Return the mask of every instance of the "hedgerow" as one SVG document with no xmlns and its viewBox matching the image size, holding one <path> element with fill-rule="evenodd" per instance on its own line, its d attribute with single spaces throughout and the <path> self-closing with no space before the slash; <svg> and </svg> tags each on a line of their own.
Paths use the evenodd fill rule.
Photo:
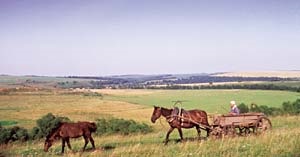
<svg viewBox="0 0 300 157">
<path fill-rule="evenodd" d="M 237 107 L 239 108 L 241 113 L 254 112 L 261 112 L 267 115 L 277 116 L 278 115 L 299 115 L 300 113 L 300 99 L 298 99 L 294 102 L 289 102 L 291 101 L 285 102 L 283 102 L 281 107 L 269 107 L 265 105 L 262 105 L 260 106 L 253 103 L 249 107 L 243 103 L 242 103 Z"/>
<path fill-rule="evenodd" d="M 152 127 L 144 123 L 138 123 L 132 120 L 128 120 L 115 118 L 106 119 L 102 118 L 96 120 L 97 128 L 96 134 L 98 135 L 111 134 L 118 134 L 127 135 L 131 133 L 148 133 L 153 131 Z"/>
</svg>

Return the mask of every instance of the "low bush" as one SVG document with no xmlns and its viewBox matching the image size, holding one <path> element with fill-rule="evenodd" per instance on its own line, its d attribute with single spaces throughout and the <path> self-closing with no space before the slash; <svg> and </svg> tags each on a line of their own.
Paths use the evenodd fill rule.
<svg viewBox="0 0 300 157">
<path fill-rule="evenodd" d="M 152 127 L 144 123 L 138 123 L 132 120 L 127 120 L 115 118 L 107 119 L 101 118 L 103 119 L 97 119 L 96 121 L 97 125 L 97 129 L 96 133 L 97 135 L 110 134 L 118 134 L 127 135 L 131 133 L 148 133 L 152 131 Z"/>
<path fill-rule="evenodd" d="M 6 128 L 1 125 L 1 122 L 0 125 L 0 144 L 6 144 L 10 142 L 17 141 L 26 141 L 30 139 L 33 140 L 42 138 L 49 134 L 52 129 L 58 127 L 59 123 L 64 121 L 68 121 L 70 120 L 66 117 L 57 117 L 52 114 L 53 113 L 48 113 L 48 114 L 37 120 L 37 126 L 28 132 L 28 130 L 24 128 L 17 126 L 12 127 L 10 128 Z"/>
<path fill-rule="evenodd" d="M 240 113 L 245 113 L 249 112 L 249 110 L 248 106 L 243 103 L 242 102 L 239 106 L 238 104 L 238 107 L 240 111 Z"/>
<path fill-rule="evenodd" d="M 263 105 L 259 106 L 253 103 L 250 106 L 250 108 L 246 105 L 243 103 L 242 103 L 237 107 L 239 108 L 241 113 L 254 112 L 261 112 L 267 115 L 271 115 L 275 116 L 280 115 L 299 115 L 300 113 L 300 99 L 298 99 L 294 102 L 283 102 L 282 107 L 280 108 L 274 107 L 270 107 Z"/>
<path fill-rule="evenodd" d="M 60 123 L 63 122 L 70 121 L 69 118 L 65 117 L 57 117 L 52 114 L 53 113 L 48 113 L 48 114 L 44 116 L 40 119 L 37 120 L 37 127 L 34 127 L 31 132 L 31 137 L 34 139 L 41 138 L 46 136 L 53 130 L 51 129 L 57 128 Z"/>
<path fill-rule="evenodd" d="M 293 115 L 300 114 L 300 99 L 298 99 L 294 102 L 291 102 L 287 101 L 289 102 L 284 102 L 282 105 L 283 111 L 291 115 Z"/>
<path fill-rule="evenodd" d="M 84 96 L 89 96 L 94 97 L 98 97 L 102 98 L 104 96 L 100 93 L 94 92 L 87 92 L 82 95 Z"/>
<path fill-rule="evenodd" d="M 22 127 L 14 126 L 16 127 L 8 128 L 0 127 L 0 144 L 7 144 L 9 142 L 17 141 L 21 141 L 23 142 L 28 140 L 29 139 L 29 135 L 27 130 L 24 128 L 20 128 Z"/>
<path fill-rule="evenodd" d="M 44 137 L 46 135 L 44 135 L 39 127 L 36 127 L 32 128 L 32 129 L 29 134 L 29 138 L 33 140 L 38 139 L 40 139 Z"/>
<path fill-rule="evenodd" d="M 1 126 L 0 127 L 0 144 L 5 144 L 3 143 L 7 144 L 10 139 L 10 131 L 7 129 Z"/>
</svg>

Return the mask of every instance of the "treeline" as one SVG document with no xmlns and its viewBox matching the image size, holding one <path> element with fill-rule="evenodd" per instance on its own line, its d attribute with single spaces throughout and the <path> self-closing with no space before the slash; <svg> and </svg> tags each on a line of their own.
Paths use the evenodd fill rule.
<svg viewBox="0 0 300 157">
<path fill-rule="evenodd" d="M 288 101 L 289 102 L 283 102 L 281 107 L 269 107 L 265 105 L 263 105 L 259 106 L 255 104 L 251 104 L 250 106 L 245 105 L 247 104 L 242 103 L 238 105 L 239 110 L 240 108 L 240 113 L 257 112 L 261 112 L 267 115 L 275 116 L 282 115 L 300 115 L 300 99 L 295 100 L 297 101 L 292 102 Z"/>
<path fill-rule="evenodd" d="M 51 112 L 37 120 L 37 126 L 36 126 L 30 130 L 17 126 L 7 128 L 0 125 L 0 144 L 6 144 L 11 142 L 18 141 L 24 142 L 30 140 L 34 140 L 41 139 L 47 136 L 53 129 L 58 127 L 61 122 L 71 122 L 68 117 L 59 117 L 55 116 Z M 144 123 L 140 124 L 132 120 L 128 120 L 113 118 L 108 119 L 110 120 L 102 119 L 96 119 L 97 129 L 96 134 L 99 135 L 114 134 L 118 134 L 127 135 L 133 133 L 148 133 L 153 131 L 152 127 Z"/>
<path fill-rule="evenodd" d="M 221 82 L 237 82 L 260 81 L 265 81 L 269 82 L 282 81 L 299 81 L 299 78 L 290 78 L 268 77 L 220 77 L 208 75 L 203 75 L 189 76 L 183 77 L 172 75 L 153 75 L 145 76 L 122 76 L 100 77 L 76 76 L 72 76 L 66 77 L 72 79 L 76 78 L 77 79 L 81 79 L 84 81 L 72 81 L 58 82 L 56 87 L 65 88 L 93 88 L 97 89 L 108 88 L 114 88 L 118 89 L 129 88 L 153 88 L 158 85 L 169 85 L 165 88 L 175 88 L 179 89 L 186 88 L 191 88 L 191 86 L 176 86 L 179 84 L 207 83 L 211 84 Z M 194 88 L 199 88 L 199 86 L 195 86 Z M 215 88 L 223 88 L 218 86 Z M 210 88 L 208 87 L 201 87 L 204 88 Z M 227 87 L 222 87 L 225 88 Z"/>
<path fill-rule="evenodd" d="M 97 81 L 94 81 L 92 86 L 84 86 L 82 85 L 78 86 L 74 86 L 74 88 L 87 88 L 102 89 L 106 88 L 117 89 L 166 89 L 175 90 L 179 89 L 188 90 L 211 89 L 242 89 L 263 90 L 280 90 L 287 91 L 300 92 L 300 86 L 298 87 L 283 85 L 276 85 L 271 83 L 269 84 L 264 83 L 256 84 L 233 84 L 215 85 L 214 86 L 212 82 L 210 85 L 182 85 L 170 84 L 163 86 L 164 85 L 159 85 L 151 86 L 153 85 L 135 84 L 125 84 L 109 85 L 104 85 Z M 69 88 L 73 86 L 68 86 L 68 88 Z"/>
<path fill-rule="evenodd" d="M 176 85 L 158 86 L 145 87 L 141 87 L 140 88 L 157 89 L 196 89 L 241 89 L 266 90 L 283 90 L 287 91 L 300 92 L 300 87 L 296 87 L 281 85 L 267 84 L 263 84 L 237 84 L 211 85 L 196 85 L 192 86 Z M 139 88 L 139 87 L 135 86 L 135 88 Z"/>
<path fill-rule="evenodd" d="M 183 84 L 200 83 L 221 82 L 236 82 L 253 81 L 290 81 L 294 79 L 288 78 L 270 77 L 221 77 L 205 75 L 203 76 L 192 76 L 188 78 L 184 78 L 175 80 L 164 80 L 163 83 Z"/>
</svg>

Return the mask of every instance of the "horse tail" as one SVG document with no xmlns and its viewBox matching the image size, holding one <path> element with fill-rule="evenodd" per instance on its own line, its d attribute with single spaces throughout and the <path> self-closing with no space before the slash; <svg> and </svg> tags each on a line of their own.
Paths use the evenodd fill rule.
<svg viewBox="0 0 300 157">
<path fill-rule="evenodd" d="M 88 122 L 88 127 L 91 132 L 95 132 L 97 130 L 97 126 L 95 122 L 90 122 L 89 124 Z"/>
</svg>

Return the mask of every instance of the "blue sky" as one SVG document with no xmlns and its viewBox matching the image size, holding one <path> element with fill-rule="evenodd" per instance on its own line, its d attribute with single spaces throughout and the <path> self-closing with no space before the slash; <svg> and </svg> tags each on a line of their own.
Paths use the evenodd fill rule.
<svg viewBox="0 0 300 157">
<path fill-rule="evenodd" d="M 38 75 L 63 76 L 70 75 L 100 75 L 133 74 L 189 73 L 233 71 L 296 70 L 300 70 L 300 1 L 282 0 L 258 0 L 190 1 L 174 0 L 166 1 L 118 0 L 96 1 L 56 0 L 42 1 L 0 0 L 0 74 L 25 75 L 33 74 Z"/>
</svg>

